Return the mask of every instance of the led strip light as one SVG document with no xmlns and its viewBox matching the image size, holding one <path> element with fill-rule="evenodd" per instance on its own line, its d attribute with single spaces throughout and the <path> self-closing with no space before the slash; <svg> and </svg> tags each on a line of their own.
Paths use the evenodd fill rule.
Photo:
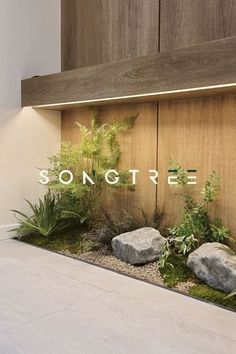
<svg viewBox="0 0 236 354">
<path fill-rule="evenodd" d="M 61 103 L 47 104 L 39 105 L 35 105 L 32 107 L 36 108 L 53 107 L 62 106 L 66 106 L 80 104 L 86 104 L 100 102 L 118 101 L 127 99 L 138 98 L 153 97 L 158 96 L 162 96 L 181 93 L 195 92 L 203 90 L 205 91 L 213 89 L 236 87 L 236 83 L 232 83 L 228 84 L 225 84 L 209 86 L 185 89 L 173 90 L 168 91 L 151 93 L 143 94 L 132 95 L 116 97 L 103 98 L 86 100 L 76 101 Z"/>
</svg>

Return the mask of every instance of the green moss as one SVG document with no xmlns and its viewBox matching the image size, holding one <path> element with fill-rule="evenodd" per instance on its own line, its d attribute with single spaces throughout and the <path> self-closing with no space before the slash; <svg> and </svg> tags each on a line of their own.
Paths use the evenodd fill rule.
<svg viewBox="0 0 236 354">
<path fill-rule="evenodd" d="M 225 299 L 226 295 L 223 291 L 216 290 L 204 284 L 197 284 L 190 289 L 189 294 L 189 295 L 203 299 L 214 303 L 219 304 L 230 309 L 236 310 L 236 297 L 226 298 Z"/>
<path fill-rule="evenodd" d="M 31 244 L 48 249 L 55 252 L 65 251 L 69 251 L 71 253 L 75 254 L 79 254 L 93 250 L 97 249 L 98 247 L 97 243 L 90 241 L 84 239 L 83 235 L 86 230 L 82 229 L 72 229 L 65 232 L 51 236 L 47 238 L 40 235 L 33 235 L 22 237 L 21 240 L 27 243 Z"/>
<path fill-rule="evenodd" d="M 32 234 L 30 235 L 24 236 L 20 238 L 20 240 L 30 244 L 32 244 L 36 246 L 43 247 L 45 247 L 46 243 L 46 238 L 40 235 L 36 235 Z"/>
<path fill-rule="evenodd" d="M 173 255 L 169 257 L 168 262 L 170 263 L 166 263 L 164 267 L 160 269 L 160 272 L 163 278 L 164 284 L 168 286 L 169 287 L 175 287 L 178 283 L 183 282 L 184 282 L 191 279 L 191 280 L 195 279 L 195 277 L 191 270 L 186 266 L 187 257 L 183 256 L 173 256 Z"/>
</svg>

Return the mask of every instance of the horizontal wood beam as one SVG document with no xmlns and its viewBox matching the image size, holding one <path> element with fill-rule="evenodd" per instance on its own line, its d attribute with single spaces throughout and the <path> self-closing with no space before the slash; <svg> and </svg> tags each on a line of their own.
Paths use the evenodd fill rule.
<svg viewBox="0 0 236 354">
<path fill-rule="evenodd" d="M 146 102 L 156 100 L 170 99 L 229 93 L 236 93 L 236 36 L 209 42 L 190 47 L 121 61 L 81 68 L 50 75 L 32 78 L 22 81 L 22 107 L 29 106 L 50 108 L 63 110 L 83 105 L 104 104 L 121 102 Z"/>
</svg>

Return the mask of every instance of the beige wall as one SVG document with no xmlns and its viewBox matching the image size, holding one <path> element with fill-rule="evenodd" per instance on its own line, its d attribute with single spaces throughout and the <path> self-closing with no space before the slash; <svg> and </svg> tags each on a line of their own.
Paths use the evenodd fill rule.
<svg viewBox="0 0 236 354">
<path fill-rule="evenodd" d="M 25 210 L 24 198 L 32 200 L 36 200 L 43 191 L 43 187 L 37 183 L 38 177 L 37 167 L 44 167 L 48 164 L 46 158 L 57 150 L 60 144 L 60 112 L 37 112 L 29 108 L 20 110 L 20 79 L 60 71 L 60 0 L 10 0 L 0 0 L 0 125 L 0 238 L 7 226 L 14 224 L 15 220 L 9 209 L 15 208 Z"/>
</svg>

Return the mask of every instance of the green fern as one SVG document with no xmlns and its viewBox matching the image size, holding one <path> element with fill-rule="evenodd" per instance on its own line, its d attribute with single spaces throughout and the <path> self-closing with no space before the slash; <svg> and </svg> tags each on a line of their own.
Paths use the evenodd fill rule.
<svg viewBox="0 0 236 354">
<path fill-rule="evenodd" d="M 117 122 L 110 124 L 100 124 L 99 111 L 95 108 L 91 108 L 91 125 L 89 128 L 77 122 L 76 124 L 80 131 L 80 136 L 81 140 L 79 145 L 74 144 L 67 142 L 62 144 L 61 151 L 49 159 L 51 164 L 50 173 L 52 180 L 49 187 L 60 194 L 64 211 L 63 216 L 80 223 L 81 221 L 90 224 L 93 220 L 97 218 L 104 200 L 109 196 L 111 192 L 118 188 L 132 188 L 128 171 L 119 171 L 120 181 L 115 185 L 111 185 L 106 182 L 104 177 L 107 170 L 117 169 L 120 157 L 120 147 L 117 139 L 118 135 L 130 129 L 134 124 L 137 118 L 138 114 Z M 58 175 L 63 170 L 69 170 L 73 173 L 74 179 L 72 183 L 67 185 L 61 184 L 58 180 Z M 82 174 L 84 170 L 94 181 L 94 186 L 89 183 L 83 184 Z"/>
</svg>

